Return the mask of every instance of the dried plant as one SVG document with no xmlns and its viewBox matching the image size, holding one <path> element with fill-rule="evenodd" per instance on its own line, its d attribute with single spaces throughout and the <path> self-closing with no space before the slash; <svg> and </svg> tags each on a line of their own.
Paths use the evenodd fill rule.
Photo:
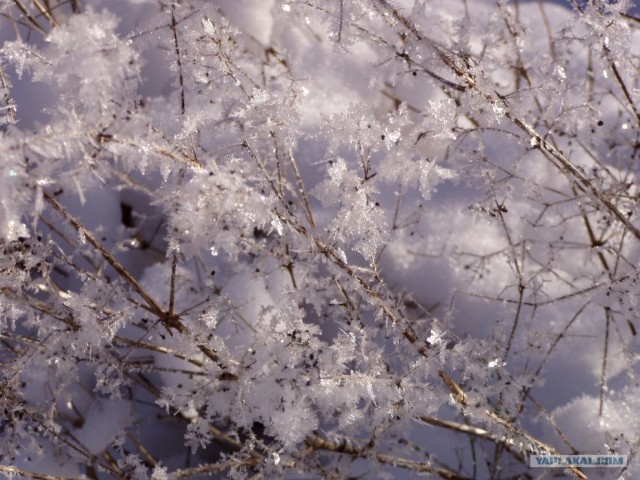
<svg viewBox="0 0 640 480">
<path fill-rule="evenodd" d="M 389 478 L 422 475 L 444 478 L 532 478 L 550 473 L 529 468 L 529 454 L 627 454 L 629 466 L 603 472 L 631 478 L 640 471 L 635 455 L 639 441 L 637 351 L 639 240 L 636 173 L 640 147 L 640 21 L 627 1 L 573 3 L 572 9 L 544 3 L 420 0 L 276 0 L 260 2 L 129 0 L 15 0 L 0 2 L 0 162 L 0 378 L 1 400 L 0 474 L 34 479 L 101 478 Z M 568 473 L 581 479 L 592 473 L 572 467 Z"/>
</svg>

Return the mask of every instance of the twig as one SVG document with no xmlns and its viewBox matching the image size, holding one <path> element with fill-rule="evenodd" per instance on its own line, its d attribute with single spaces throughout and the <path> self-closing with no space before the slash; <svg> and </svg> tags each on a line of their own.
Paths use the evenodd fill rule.
<svg viewBox="0 0 640 480">
<path fill-rule="evenodd" d="M 112 254 L 74 217 L 47 191 L 43 191 L 43 195 L 46 201 L 65 218 L 66 221 L 73 226 L 79 234 L 91 244 L 116 271 L 140 296 L 146 303 L 145 307 L 152 313 L 168 328 L 173 328 L 182 334 L 189 336 L 189 330 L 180 320 L 179 315 L 170 315 L 161 308 L 158 304 L 144 289 L 140 284 Z M 198 345 L 199 350 L 203 352 L 208 358 L 216 363 L 224 370 L 226 366 L 220 364 L 218 355 L 212 350 L 204 345 Z M 228 373 L 226 378 L 231 378 L 236 376 Z"/>
<path fill-rule="evenodd" d="M 354 447 L 351 443 L 346 440 L 340 444 L 327 440 L 321 438 L 316 435 L 308 435 L 305 440 L 306 445 L 314 450 L 324 450 L 335 453 L 342 453 L 351 455 L 355 457 L 366 457 L 370 456 L 376 459 L 379 463 L 410 470 L 417 472 L 435 474 L 444 479 L 451 480 L 469 480 L 469 479 L 450 469 L 441 467 L 434 467 L 429 463 L 419 462 L 404 458 L 382 453 L 371 453 L 366 449 Z"/>
<path fill-rule="evenodd" d="M 292 165 L 296 178 L 298 185 L 299 190 L 302 196 L 308 221 L 313 228 L 316 228 L 316 226 L 313 215 L 307 192 L 295 159 L 290 149 L 287 153 L 287 155 Z"/>
<path fill-rule="evenodd" d="M 558 455 L 558 452 L 551 446 L 533 437 L 527 433 L 514 426 L 509 422 L 505 420 L 493 412 L 487 411 L 486 414 L 495 421 L 510 431 L 519 435 L 536 447 L 541 450 L 546 451 L 553 455 Z M 578 478 L 582 480 L 588 480 L 587 476 L 575 466 L 571 466 L 567 468 Z"/>
<path fill-rule="evenodd" d="M 9 82 L 6 77 L 2 68 L 0 64 L 0 88 L 2 91 L 2 101 L 3 105 L 0 105 L 0 111 L 4 110 L 7 112 L 5 117 L 8 123 L 15 124 L 16 120 L 15 116 L 16 108 L 14 101 L 10 95 Z"/>
<path fill-rule="evenodd" d="M 45 190 L 43 190 L 43 195 L 46 201 L 65 218 L 66 221 L 85 239 L 91 244 L 116 271 L 142 298 L 154 313 L 161 317 L 164 316 L 164 312 L 157 303 L 144 289 L 140 284 L 112 254 L 73 216 L 54 198 L 54 196 Z"/>
<path fill-rule="evenodd" d="M 31 472 L 11 466 L 5 465 L 0 465 L 0 473 L 6 474 L 8 478 L 18 476 L 29 479 L 38 480 L 74 480 L 75 477 L 71 477 L 52 475 L 43 474 Z"/>
<path fill-rule="evenodd" d="M 23 5 L 20 0 L 13 0 L 14 3 L 20 11 L 27 19 L 32 26 L 40 33 L 44 35 L 47 33 L 40 25 L 37 21 L 31 14 Z"/>
<path fill-rule="evenodd" d="M 612 70 L 617 81 L 621 88 L 626 99 L 628 103 L 631 107 L 635 115 L 637 123 L 640 127 L 640 111 L 636 105 L 623 79 L 614 60 L 610 60 Z M 608 55 L 608 50 L 606 50 Z"/>
<path fill-rule="evenodd" d="M 601 366 L 600 379 L 599 406 L 599 416 L 602 417 L 603 411 L 604 399 L 606 388 L 606 374 L 607 362 L 609 343 L 609 334 L 611 319 L 611 311 L 609 307 L 604 307 L 606 323 L 605 321 L 605 330 L 604 343 Z"/>
<path fill-rule="evenodd" d="M 444 428 L 461 433 L 471 435 L 483 439 L 488 440 L 496 444 L 501 444 L 519 461 L 524 464 L 527 464 L 527 460 L 523 454 L 514 448 L 514 444 L 513 440 L 503 438 L 499 438 L 490 432 L 486 430 L 472 425 L 439 419 L 434 417 L 426 416 L 418 416 L 418 420 L 433 426 Z"/>
<path fill-rule="evenodd" d="M 175 2 L 171 7 L 171 29 L 173 33 L 175 52 L 177 64 L 178 76 L 179 83 L 180 89 L 180 101 L 181 113 L 184 115 L 186 111 L 185 102 L 185 94 L 183 74 L 182 70 L 182 66 L 181 53 L 178 40 L 177 29 L 177 23 L 175 15 Z"/>
<path fill-rule="evenodd" d="M 50 22 L 53 27 L 57 26 L 57 23 L 55 19 L 51 14 L 50 9 L 46 8 L 40 4 L 39 0 L 31 0 L 34 5 L 43 16 Z"/>
</svg>

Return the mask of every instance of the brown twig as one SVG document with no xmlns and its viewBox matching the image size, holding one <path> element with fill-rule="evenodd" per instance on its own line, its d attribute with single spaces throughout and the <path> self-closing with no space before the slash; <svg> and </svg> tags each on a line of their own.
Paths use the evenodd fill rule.
<svg viewBox="0 0 640 480">
<path fill-rule="evenodd" d="M 351 443 L 346 440 L 340 444 L 327 440 L 323 439 L 316 435 L 308 435 L 305 440 L 308 447 L 314 450 L 323 450 L 335 453 L 342 453 L 357 457 L 369 457 L 373 458 L 382 464 L 389 465 L 399 468 L 407 469 L 416 472 L 434 474 L 443 479 L 452 480 L 469 480 L 469 479 L 454 471 L 447 468 L 439 467 L 435 467 L 430 463 L 419 462 L 412 460 L 383 453 L 370 452 L 366 449 L 354 447 Z"/>
</svg>

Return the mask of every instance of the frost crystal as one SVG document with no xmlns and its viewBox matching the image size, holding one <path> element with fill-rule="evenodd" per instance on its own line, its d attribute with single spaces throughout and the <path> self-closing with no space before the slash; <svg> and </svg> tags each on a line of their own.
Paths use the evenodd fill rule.
<svg viewBox="0 0 640 480">
<path fill-rule="evenodd" d="M 639 147 L 640 22 L 631 1 L 553 3 L 537 2 L 346 0 L 17 1 L 0 2 L 0 422 L 0 476 L 168 480 L 172 478 L 357 478 L 372 472 L 381 477 L 493 478 L 497 471 L 512 479 L 531 475 L 526 460 L 530 450 L 555 455 L 554 444 L 593 454 L 628 454 L 628 468 L 610 470 L 610 476 L 640 477 L 637 379 L 640 306 Z"/>
</svg>

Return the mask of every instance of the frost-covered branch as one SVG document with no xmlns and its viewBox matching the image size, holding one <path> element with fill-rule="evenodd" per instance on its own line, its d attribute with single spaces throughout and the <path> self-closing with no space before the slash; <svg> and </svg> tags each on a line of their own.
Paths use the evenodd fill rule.
<svg viewBox="0 0 640 480">
<path fill-rule="evenodd" d="M 417 474 L 453 478 L 535 477 L 547 471 L 528 470 L 530 453 L 629 454 L 628 476 L 640 470 L 635 456 L 640 437 L 637 411 L 640 232 L 637 223 L 639 132 L 638 22 L 629 2 L 574 4 L 573 10 L 556 4 L 381 0 L 262 0 L 102 1 L 14 0 L 0 4 L 0 368 L 1 399 L 0 472 L 32 478 L 152 479 L 185 478 L 336 478 Z"/>
</svg>

